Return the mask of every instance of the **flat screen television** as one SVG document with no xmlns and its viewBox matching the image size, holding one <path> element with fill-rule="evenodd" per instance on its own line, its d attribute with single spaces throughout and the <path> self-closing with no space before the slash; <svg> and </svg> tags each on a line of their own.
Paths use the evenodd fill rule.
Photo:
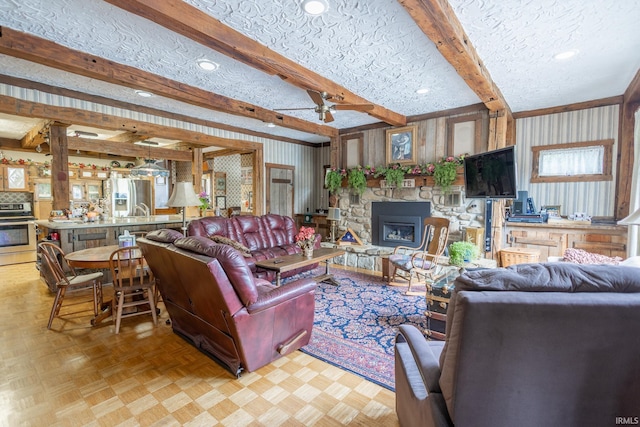
<svg viewBox="0 0 640 427">
<path fill-rule="evenodd" d="M 469 156 L 464 159 L 465 198 L 510 199 L 517 198 L 516 166 L 515 153 L 515 146 L 509 146 L 509 147 Z"/>
</svg>

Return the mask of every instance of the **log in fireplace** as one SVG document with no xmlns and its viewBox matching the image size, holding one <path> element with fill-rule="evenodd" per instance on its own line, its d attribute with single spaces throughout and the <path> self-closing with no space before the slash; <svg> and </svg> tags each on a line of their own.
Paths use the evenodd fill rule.
<svg viewBox="0 0 640 427">
<path fill-rule="evenodd" d="M 430 217 L 430 202 L 372 202 L 372 227 L 371 231 L 373 245 L 393 247 L 400 246 L 418 247 L 423 233 L 423 222 L 425 218 Z"/>
</svg>

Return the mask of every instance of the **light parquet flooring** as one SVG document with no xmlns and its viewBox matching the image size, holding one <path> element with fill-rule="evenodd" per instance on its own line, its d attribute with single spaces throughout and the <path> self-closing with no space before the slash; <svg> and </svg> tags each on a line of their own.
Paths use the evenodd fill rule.
<svg viewBox="0 0 640 427">
<path fill-rule="evenodd" d="M 0 267 L 0 310 L 2 318 L 0 337 L 0 426 L 217 426 L 399 426 L 395 412 L 395 394 L 388 390 L 298 351 L 252 373 L 245 373 L 239 380 L 173 333 L 163 306 L 158 326 L 154 328 L 150 317 L 140 316 L 124 319 L 119 336 L 113 333 L 114 327 L 111 317 L 96 327 L 90 327 L 91 307 L 85 302 L 90 294 L 68 296 L 62 309 L 63 319 L 55 318 L 51 330 L 45 329 L 53 297 L 39 277 L 34 263 Z M 111 287 L 104 287 L 108 298 L 112 297 Z M 71 301 L 80 303 L 70 307 Z"/>
</svg>

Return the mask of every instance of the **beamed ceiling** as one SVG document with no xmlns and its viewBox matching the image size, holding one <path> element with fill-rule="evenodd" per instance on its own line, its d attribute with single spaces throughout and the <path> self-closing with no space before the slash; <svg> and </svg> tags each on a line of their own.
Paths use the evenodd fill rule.
<svg viewBox="0 0 640 427">
<path fill-rule="evenodd" d="M 105 0 L 3 0 L 0 5 L 0 142 L 31 148 L 38 144 L 37 131 L 55 119 L 69 124 L 70 147 L 90 148 L 76 130 L 96 132 L 109 150 L 154 136 L 161 145 L 185 141 L 203 146 L 240 147 L 233 135 L 244 134 L 307 143 L 322 143 L 348 130 L 370 126 L 401 126 L 420 116 L 484 103 L 488 110 L 512 114 L 621 96 L 640 67 L 640 4 L 635 0 L 602 1 L 590 0 L 377 0 L 329 0 L 329 10 L 321 16 L 307 15 L 300 7 L 301 0 Z M 52 106 L 50 94 L 61 95 L 94 103 L 182 120 L 228 132 L 229 140 L 180 134 L 176 139 L 150 124 L 136 129 L 112 123 L 99 128 L 89 112 Z M 331 111 L 334 120 L 326 123 L 311 108 L 315 105 L 307 91 L 327 92 L 326 105 L 371 104 L 366 111 Z M 218 64 L 218 69 L 204 72 L 196 63 L 203 58 Z M 38 102 L 35 106 L 19 101 L 26 87 Z M 578 54 L 564 61 L 554 59 L 554 54 L 572 50 Z M 153 97 L 139 97 L 134 90 L 151 91 Z"/>
</svg>

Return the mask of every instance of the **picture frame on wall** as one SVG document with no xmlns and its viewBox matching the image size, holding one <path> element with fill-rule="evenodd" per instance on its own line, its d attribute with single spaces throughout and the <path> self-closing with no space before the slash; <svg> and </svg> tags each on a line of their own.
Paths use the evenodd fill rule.
<svg viewBox="0 0 640 427">
<path fill-rule="evenodd" d="M 214 184 L 215 192 L 216 196 L 226 196 L 226 173 L 222 172 L 215 172 L 214 175 Z"/>
<path fill-rule="evenodd" d="M 416 164 L 416 126 L 406 126 L 406 127 L 390 129 L 386 131 L 386 160 L 387 164 L 392 164 L 396 163 L 403 164 Z"/>
</svg>

